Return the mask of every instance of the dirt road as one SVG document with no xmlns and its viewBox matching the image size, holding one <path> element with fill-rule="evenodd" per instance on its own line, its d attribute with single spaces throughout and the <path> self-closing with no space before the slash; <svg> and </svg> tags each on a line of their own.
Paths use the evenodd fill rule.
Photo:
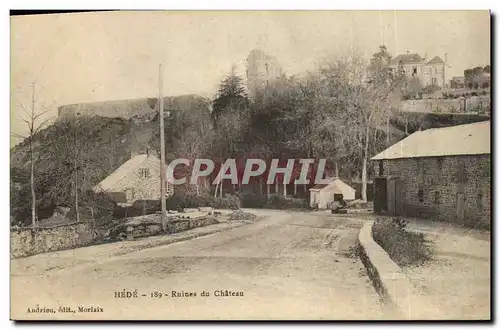
<svg viewBox="0 0 500 330">
<path fill-rule="evenodd" d="M 169 245 L 161 246 L 71 267 L 55 268 L 42 274 L 31 274 L 13 266 L 11 275 L 12 305 L 11 314 L 13 319 L 127 319 L 150 319 L 171 320 L 194 319 L 235 319 L 239 320 L 266 319 L 383 319 L 393 317 L 389 308 L 380 303 L 359 259 L 348 256 L 363 222 L 323 214 L 270 211 L 259 211 L 268 217 L 254 223 L 211 235 Z M 123 290 L 130 292 L 131 298 L 122 298 Z"/>
</svg>

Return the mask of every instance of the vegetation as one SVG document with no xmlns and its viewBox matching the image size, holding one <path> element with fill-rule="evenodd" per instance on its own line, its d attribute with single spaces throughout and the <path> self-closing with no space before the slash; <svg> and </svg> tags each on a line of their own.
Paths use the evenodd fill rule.
<svg viewBox="0 0 500 330">
<path fill-rule="evenodd" d="M 477 67 L 470 69 L 465 70 L 464 72 L 465 86 L 471 89 L 486 88 L 490 88 L 490 80 L 485 78 L 485 75 L 491 73 L 491 67 L 488 65 L 484 67 Z"/>
<path fill-rule="evenodd" d="M 431 259 L 432 250 L 429 245 L 429 242 L 425 240 L 423 233 L 418 233 L 406 230 L 406 222 L 400 218 L 394 218 L 390 220 L 386 219 L 377 219 L 372 229 L 373 240 L 382 247 L 389 255 L 392 260 L 401 267 L 419 265 Z"/>
<path fill-rule="evenodd" d="M 389 142 L 386 132 L 390 120 L 397 116 L 397 108 L 404 92 L 404 78 L 386 69 L 391 56 L 383 46 L 380 51 L 372 56 L 370 63 L 355 52 L 322 61 L 316 69 L 299 78 L 283 75 L 263 86 L 251 100 L 247 97 L 244 81 L 233 68 L 222 80 L 213 101 L 193 95 L 167 99 L 164 109 L 170 112 L 165 118 L 166 162 L 178 158 L 187 158 L 193 162 L 198 158 L 210 158 L 217 164 L 210 178 L 176 188 L 176 194 L 166 201 L 170 209 L 195 206 L 214 205 L 233 207 L 240 203 L 246 207 L 304 207 L 304 201 L 289 199 L 300 195 L 284 192 L 278 197 L 269 198 L 270 185 L 266 185 L 267 172 L 250 183 L 259 189 L 237 186 L 225 179 L 215 186 L 211 184 L 218 172 L 218 166 L 228 158 L 244 161 L 249 158 L 259 158 L 270 164 L 271 159 L 323 158 L 327 160 L 326 174 L 337 175 L 348 178 L 361 177 L 361 198 L 366 201 L 368 180 L 371 169 L 370 158 L 385 148 Z M 123 210 L 115 211 L 105 196 L 92 194 L 90 189 L 129 159 L 132 150 L 147 145 L 156 150 L 160 149 L 157 110 L 152 110 L 152 115 L 129 119 L 79 116 L 73 119 L 60 119 L 50 126 L 39 130 L 11 150 L 11 214 L 14 222 L 26 225 L 30 223 L 31 206 L 35 204 L 38 219 L 50 217 L 57 206 L 65 206 L 76 210 L 76 201 L 84 219 L 123 214 Z M 32 166 L 33 172 L 36 203 L 31 203 L 30 182 L 30 170 Z M 186 175 L 189 183 L 191 170 L 178 166 L 178 174 Z M 155 99 L 147 99 L 150 109 L 157 109 Z M 313 169 L 308 175 L 312 179 L 316 174 Z M 280 191 L 286 190 L 280 181 Z"/>
</svg>

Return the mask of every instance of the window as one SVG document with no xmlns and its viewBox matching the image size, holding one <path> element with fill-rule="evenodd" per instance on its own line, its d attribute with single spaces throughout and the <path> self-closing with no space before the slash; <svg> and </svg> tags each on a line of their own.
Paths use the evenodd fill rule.
<svg viewBox="0 0 500 330">
<path fill-rule="evenodd" d="M 432 78 L 432 80 L 431 84 L 433 85 L 437 85 L 437 78 Z"/>
<path fill-rule="evenodd" d="M 467 180 L 466 164 L 463 160 L 459 162 L 457 169 L 456 175 L 456 179 L 457 183 L 465 184 Z"/>
<path fill-rule="evenodd" d="M 476 199 L 476 205 L 478 209 L 478 210 L 482 211 L 483 209 L 483 196 L 482 192 L 478 192 Z"/>
<path fill-rule="evenodd" d="M 379 171 L 378 175 L 381 176 L 385 175 L 384 174 L 383 160 L 380 160 L 379 163 Z"/>
<path fill-rule="evenodd" d="M 420 157 L 417 164 L 418 168 L 419 183 L 423 184 L 424 180 L 424 162 Z"/>
<path fill-rule="evenodd" d="M 133 189 L 127 189 L 125 193 L 126 193 L 126 200 L 127 202 L 131 202 L 133 200 L 134 196 L 134 194 Z"/>
<path fill-rule="evenodd" d="M 443 159 L 442 157 L 438 157 L 437 160 L 437 166 L 439 171 L 441 171 L 443 166 Z"/>
<path fill-rule="evenodd" d="M 424 193 L 423 189 L 419 189 L 418 192 L 418 198 L 419 202 L 423 202 L 424 200 Z"/>
<path fill-rule="evenodd" d="M 413 75 L 417 75 L 417 67 L 413 67 Z"/>
<path fill-rule="evenodd" d="M 149 178 L 150 176 L 149 168 L 141 168 L 139 172 L 141 178 Z"/>
<path fill-rule="evenodd" d="M 440 204 L 440 191 L 435 191 L 434 194 L 434 203 L 436 204 Z"/>
</svg>

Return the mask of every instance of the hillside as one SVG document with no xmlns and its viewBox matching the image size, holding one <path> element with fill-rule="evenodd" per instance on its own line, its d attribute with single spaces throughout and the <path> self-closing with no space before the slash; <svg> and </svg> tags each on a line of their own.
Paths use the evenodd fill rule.
<svg viewBox="0 0 500 330">
<path fill-rule="evenodd" d="M 61 117 L 57 121 L 34 136 L 35 184 L 39 219 L 50 217 L 57 206 L 73 207 L 74 202 L 75 159 L 78 172 L 79 189 L 82 200 L 80 204 L 84 211 L 87 204 L 96 202 L 96 197 L 85 193 L 130 158 L 131 154 L 141 152 L 149 145 L 159 151 L 159 134 L 158 111 L 153 110 L 146 116 L 135 115 L 130 118 L 113 118 L 91 115 L 84 112 L 77 118 Z M 29 144 L 27 139 L 11 149 L 11 214 L 14 219 L 21 222 L 29 221 L 31 212 Z M 202 112 L 209 116 L 208 100 L 195 96 L 181 96 L 181 97 L 165 99 L 165 109 L 173 110 L 176 115 L 166 119 L 167 142 L 171 148 L 175 145 L 176 126 L 184 127 L 191 117 Z M 101 211 L 109 213 L 109 204 Z M 116 106 L 116 100 L 109 103 Z M 184 122 L 181 126 L 180 119 Z"/>
<path fill-rule="evenodd" d="M 82 111 L 78 117 L 61 117 L 52 125 L 39 132 L 34 138 L 35 182 L 38 215 L 40 219 L 50 217 L 57 206 L 64 206 L 72 209 L 74 204 L 75 160 L 78 171 L 80 213 L 85 217 L 90 217 L 90 211 L 95 218 L 104 218 L 111 215 L 114 207 L 102 196 L 96 196 L 88 192 L 95 185 L 130 158 L 131 154 L 145 151 L 146 145 L 159 152 L 159 132 L 158 111 L 155 110 L 157 99 L 142 99 L 152 110 L 142 114 L 135 114 L 129 118 L 98 116 L 93 113 L 105 113 L 110 109 L 114 109 L 120 101 L 100 102 L 101 109 L 95 103 L 89 112 Z M 234 129 L 235 121 L 228 121 L 224 129 L 215 134 L 211 126 L 209 101 L 201 97 L 189 95 L 173 98 L 165 98 L 165 109 L 172 112 L 165 119 L 165 129 L 167 156 L 167 162 L 173 158 L 184 157 L 230 157 L 228 141 L 240 141 L 241 148 L 238 152 L 247 152 L 245 140 L 236 134 L 246 132 L 244 128 Z M 29 222 L 31 213 L 29 145 L 27 139 L 11 149 L 11 214 L 16 222 Z M 488 116 L 431 114 L 413 113 L 399 113 L 391 120 L 390 131 L 390 144 L 394 143 L 416 130 L 486 120 Z M 256 122 L 253 128 L 266 127 L 266 122 Z M 264 134 L 249 130 L 252 139 Z M 379 149 L 387 146 L 384 138 L 379 141 Z M 74 209 L 67 215 L 74 218 Z M 379 128 L 385 130 L 386 124 Z"/>
<path fill-rule="evenodd" d="M 71 118 L 76 114 L 91 116 L 96 116 L 114 118 L 122 118 L 126 119 L 137 118 L 147 118 L 157 113 L 158 104 L 158 98 L 144 98 L 120 100 L 114 100 L 98 102 L 73 104 L 60 106 L 58 109 L 58 118 Z M 208 103 L 211 101 L 197 95 L 191 94 L 172 97 L 164 97 L 164 105 L 166 110 L 173 108 L 176 109 L 183 109 L 188 108 L 194 103 Z"/>
</svg>

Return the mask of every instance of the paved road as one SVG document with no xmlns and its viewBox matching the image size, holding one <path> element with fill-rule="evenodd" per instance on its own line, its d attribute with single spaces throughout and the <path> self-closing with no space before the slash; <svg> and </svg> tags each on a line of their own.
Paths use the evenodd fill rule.
<svg viewBox="0 0 500 330">
<path fill-rule="evenodd" d="M 260 214 L 270 216 L 254 223 L 204 237 L 130 253 L 121 256 L 61 269 L 53 269 L 39 275 L 13 271 L 11 278 L 12 292 L 12 318 L 19 319 L 245 319 L 382 319 L 392 317 L 390 309 L 381 304 L 367 277 L 361 262 L 348 255 L 363 222 L 322 214 L 269 211 Z M 115 298 L 115 292 L 137 290 L 139 298 Z M 27 313 L 27 308 L 35 308 L 53 308 L 57 313 Z M 97 309 L 102 308 L 103 312 L 78 312 L 78 306 Z M 77 312 L 57 312 L 58 308 L 66 306 Z M 162 298 L 150 296 L 156 292 L 162 292 Z M 228 290 L 230 296 L 219 296 Z M 210 296 L 201 296 L 204 290 Z"/>
</svg>

